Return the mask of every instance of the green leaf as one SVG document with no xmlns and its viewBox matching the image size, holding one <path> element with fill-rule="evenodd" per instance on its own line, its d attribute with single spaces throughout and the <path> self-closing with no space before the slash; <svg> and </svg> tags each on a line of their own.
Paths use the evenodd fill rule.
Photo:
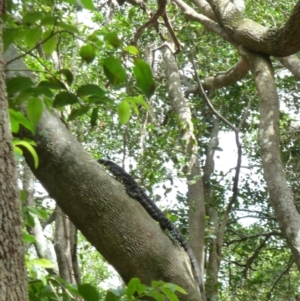
<svg viewBox="0 0 300 301">
<path fill-rule="evenodd" d="M 108 290 L 105 297 L 105 301 L 118 301 L 121 299 L 116 295 L 110 290 Z"/>
<path fill-rule="evenodd" d="M 155 91 L 155 84 L 150 66 L 147 63 L 140 59 L 136 59 L 134 62 L 135 68 L 134 66 L 133 71 L 137 81 L 137 85 L 144 94 L 149 98 L 152 96 Z"/>
<path fill-rule="evenodd" d="M 34 83 L 33 82 L 29 77 L 18 76 L 18 77 L 11 78 L 7 81 L 6 85 L 8 94 L 13 94 L 21 91 L 28 88 L 32 87 Z"/>
<path fill-rule="evenodd" d="M 55 96 L 54 95 L 50 89 L 45 87 L 39 86 L 35 86 L 37 87 L 32 87 L 25 89 L 21 91 L 20 96 L 22 97 L 24 96 L 27 100 L 28 96 L 33 97 L 38 97 L 43 95 L 51 98 Z"/>
<path fill-rule="evenodd" d="M 23 234 L 23 239 L 25 243 L 35 243 L 37 242 L 34 236 L 26 233 Z"/>
<path fill-rule="evenodd" d="M 53 30 L 47 30 L 43 35 L 43 36 L 42 40 L 45 41 L 42 45 L 44 51 L 47 56 L 50 56 L 56 48 L 56 44 L 57 42 L 56 37 L 52 31 Z"/>
<path fill-rule="evenodd" d="M 79 103 L 79 100 L 75 94 L 63 91 L 56 95 L 56 96 L 53 103 L 53 107 L 56 108 L 62 107 L 68 105 L 76 103 Z"/>
<path fill-rule="evenodd" d="M 107 57 L 109 58 L 104 59 L 103 64 L 104 72 L 109 81 L 112 85 L 118 85 L 125 82 L 126 78 L 126 72 L 122 64 L 120 59 L 112 57 Z"/>
<path fill-rule="evenodd" d="M 31 263 L 32 264 L 39 267 L 48 268 L 53 268 L 54 266 L 54 264 L 49 260 L 45 258 L 42 258 L 38 259 L 34 259 L 30 261 Z"/>
<path fill-rule="evenodd" d="M 35 145 L 33 141 L 31 142 L 23 140 L 14 140 L 13 143 L 14 146 L 20 146 L 20 145 L 26 148 L 31 154 L 33 158 L 34 162 L 34 167 L 37 168 L 39 163 L 38 155 L 37 154 L 35 150 L 32 146 L 33 145 Z"/>
<path fill-rule="evenodd" d="M 92 0 L 81 0 L 81 2 L 84 8 L 92 11 L 96 9 L 95 8 L 94 4 Z"/>
<path fill-rule="evenodd" d="M 37 124 L 41 117 L 43 112 L 43 102 L 38 98 L 30 98 L 27 104 L 26 111 L 26 112 L 29 119 L 33 124 Z"/>
<path fill-rule="evenodd" d="M 83 97 L 89 95 L 93 95 L 97 96 L 102 97 L 105 95 L 105 91 L 98 86 L 99 85 L 91 84 L 87 84 L 78 88 L 76 93 L 78 97 Z"/>
<path fill-rule="evenodd" d="M 126 294 L 129 298 L 137 291 L 138 287 L 140 284 L 140 280 L 137 278 L 132 278 L 129 282 L 127 286 L 126 293 Z"/>
<path fill-rule="evenodd" d="M 72 33 L 79 33 L 78 28 L 70 24 L 65 23 L 61 21 L 57 23 L 57 26 Z"/>
<path fill-rule="evenodd" d="M 41 37 L 43 32 L 42 33 L 42 28 L 31 28 L 27 30 L 27 33 L 24 39 L 25 44 L 30 48 L 33 48 L 38 42 Z"/>
<path fill-rule="evenodd" d="M 114 101 L 108 97 L 105 96 L 101 97 L 100 97 L 93 95 L 88 98 L 89 103 L 100 104 L 112 104 Z"/>
<path fill-rule="evenodd" d="M 81 116 L 85 114 L 89 111 L 90 107 L 88 106 L 83 106 L 77 109 L 75 108 L 73 108 L 69 116 L 68 117 L 68 121 L 72 121 L 73 120 L 79 116 Z"/>
<path fill-rule="evenodd" d="M 17 122 L 14 118 L 10 118 L 11 128 L 11 129 L 13 133 L 18 133 L 19 131 L 19 122 Z"/>
<path fill-rule="evenodd" d="M 143 98 L 141 95 L 140 96 L 134 97 L 126 97 L 124 100 L 130 103 L 134 103 L 142 106 L 148 111 L 150 110 L 150 108 L 148 104 Z"/>
<path fill-rule="evenodd" d="M 118 106 L 117 111 L 119 118 L 120 122 L 122 125 L 126 124 L 129 120 L 130 119 L 131 111 L 129 103 L 125 101 L 122 101 Z"/>
<path fill-rule="evenodd" d="M 111 32 L 107 33 L 104 37 L 104 40 L 114 47 L 117 48 L 122 46 L 122 40 L 119 39 L 117 33 L 115 32 Z"/>
<path fill-rule="evenodd" d="M 72 72 L 68 69 L 62 69 L 57 73 L 64 75 L 69 86 L 71 86 L 73 82 L 74 78 Z"/>
<path fill-rule="evenodd" d="M 48 25 L 52 26 L 56 24 L 56 20 L 58 19 L 54 16 L 47 14 L 49 15 L 47 15 L 42 18 L 41 19 L 41 25 L 44 26 Z M 52 32 L 52 29 L 51 30 Z"/>
<path fill-rule="evenodd" d="M 24 14 L 23 20 L 23 24 L 26 24 L 26 26 L 30 26 L 37 23 L 37 21 L 38 21 L 44 17 L 44 14 L 40 12 L 35 11 L 33 12 L 29 12 Z"/>
<path fill-rule="evenodd" d="M 27 206 L 27 209 L 32 213 L 38 217 L 42 219 L 46 219 L 48 215 L 46 211 L 42 209 L 40 209 L 33 207 Z"/>
<path fill-rule="evenodd" d="M 6 29 L 4 27 L 3 32 L 3 42 L 4 52 L 6 51 L 10 44 L 11 44 L 15 41 L 16 37 L 17 30 L 16 28 L 10 29 L 12 28 Z"/>
<path fill-rule="evenodd" d="M 82 296 L 85 301 L 99 301 L 100 297 L 100 296 L 96 288 L 93 286 L 89 284 L 79 284 L 78 287 L 78 291 L 81 296 Z"/>
<path fill-rule="evenodd" d="M 20 191 L 20 198 L 23 203 L 26 199 L 26 193 L 22 188 Z"/>
<path fill-rule="evenodd" d="M 80 48 L 79 54 L 84 62 L 88 63 L 88 64 L 92 62 L 95 58 L 95 50 L 93 46 L 89 44 L 85 45 Z"/>
<path fill-rule="evenodd" d="M 46 211 L 42 209 L 35 208 L 33 207 L 28 206 L 26 207 L 28 211 L 29 211 L 38 217 L 42 219 L 46 219 L 48 215 Z"/>
<path fill-rule="evenodd" d="M 15 155 L 18 156 L 23 156 L 23 152 L 19 147 L 15 146 L 13 150 Z"/>
<path fill-rule="evenodd" d="M 34 126 L 21 112 L 13 110 L 14 109 L 9 109 L 10 118 L 16 122 L 17 122 L 22 125 L 29 130 L 34 134 L 35 132 L 35 128 Z"/>
<path fill-rule="evenodd" d="M 143 294 L 148 288 L 147 286 L 141 283 L 140 283 L 137 290 L 139 295 Z"/>
<path fill-rule="evenodd" d="M 129 45 L 128 47 L 127 45 L 124 49 L 124 51 L 125 51 L 135 56 L 137 56 L 139 52 L 137 48 L 135 46 Z"/>
<path fill-rule="evenodd" d="M 162 285 L 166 282 L 161 281 L 157 281 L 153 280 L 151 283 L 151 287 L 153 288 L 157 288 L 157 287 Z"/>
<path fill-rule="evenodd" d="M 163 286 L 162 288 L 161 286 L 161 290 L 166 296 L 171 301 L 179 301 L 178 297 L 177 296 L 174 292 L 171 291 L 169 287 Z"/>
<path fill-rule="evenodd" d="M 146 295 L 150 297 L 154 297 L 152 298 L 158 301 L 164 301 L 166 299 L 165 295 L 160 293 L 157 291 L 153 290 L 153 291 L 146 292 Z"/>
<path fill-rule="evenodd" d="M 98 117 L 98 108 L 94 108 L 91 115 L 91 126 L 94 127 L 96 125 Z"/>
<path fill-rule="evenodd" d="M 46 81 L 43 81 L 39 83 L 38 87 L 52 89 L 58 90 L 65 89 L 66 91 L 66 88 L 64 84 L 60 81 L 56 79 L 52 78 Z"/>
</svg>

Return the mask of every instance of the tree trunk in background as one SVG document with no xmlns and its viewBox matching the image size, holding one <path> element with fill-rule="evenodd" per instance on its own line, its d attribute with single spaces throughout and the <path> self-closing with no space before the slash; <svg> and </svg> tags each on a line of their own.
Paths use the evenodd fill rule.
<svg viewBox="0 0 300 301">
<path fill-rule="evenodd" d="M 50 260 L 54 264 L 54 268 L 47 268 L 47 271 L 52 274 L 58 274 L 57 263 L 54 248 L 51 242 L 47 238 L 44 234 L 43 227 L 39 219 L 36 215 L 33 215 L 34 225 L 31 227 L 27 225 L 27 231 L 35 237 L 36 243 L 34 244 L 37 255 L 40 258 L 44 258 Z M 23 190 L 26 195 L 26 201 L 25 205 L 33 208 L 36 204 L 35 205 L 34 192 L 34 185 L 35 177 L 26 163 L 24 163 L 23 178 Z"/>
<path fill-rule="evenodd" d="M 62 278 L 70 283 L 75 284 L 80 283 L 80 277 L 78 271 L 79 271 L 76 258 L 73 260 L 73 253 L 76 255 L 76 249 L 75 239 L 76 231 L 75 227 L 68 217 L 64 213 L 57 205 L 56 210 L 54 243 L 57 259 L 59 270 L 59 274 Z M 73 265 L 73 261 L 76 265 L 75 270 Z"/>
<path fill-rule="evenodd" d="M 2 20 L 0 17 L 0 301 L 15 301 L 17 300 L 24 301 L 28 300 L 27 283 L 27 275 L 25 267 L 23 238 L 21 224 L 21 206 L 19 197 L 19 193 L 17 185 L 17 174 L 12 143 L 12 138 L 8 113 L 8 105 L 6 95 L 6 91 L 4 67 L 3 55 L 2 28 Z M 2 8 L 4 2 L 0 1 L 0 7 Z"/>
<path fill-rule="evenodd" d="M 172 104 L 172 108 L 178 117 L 179 131 L 181 132 L 182 148 L 186 157 L 187 167 L 186 174 L 187 172 L 188 194 L 187 192 L 189 209 L 189 243 L 194 253 L 203 275 L 204 267 L 204 247 L 205 225 L 205 213 L 204 192 L 203 183 L 201 177 L 200 163 L 198 159 L 198 148 L 197 141 L 194 134 L 194 127 L 192 121 L 192 116 L 188 101 L 184 98 L 181 88 L 181 83 L 180 76 L 176 60 L 169 47 L 165 46 L 162 49 L 166 72 L 167 88 L 169 97 Z"/>
<path fill-rule="evenodd" d="M 298 268 L 300 271 L 300 216 L 296 208 L 293 195 L 288 185 L 283 165 L 281 160 L 280 147 L 279 116 L 279 99 L 275 82 L 274 73 L 271 61 L 268 57 L 260 55 L 255 55 L 251 53 L 247 53 L 248 58 L 251 65 L 260 100 L 260 120 L 258 140 L 260 148 L 265 180 L 267 184 L 270 202 L 283 235 L 291 250 Z"/>
</svg>

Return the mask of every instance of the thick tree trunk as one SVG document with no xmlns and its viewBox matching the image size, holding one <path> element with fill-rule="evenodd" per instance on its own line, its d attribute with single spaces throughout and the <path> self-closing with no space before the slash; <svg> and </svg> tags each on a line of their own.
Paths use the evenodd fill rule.
<svg viewBox="0 0 300 301">
<path fill-rule="evenodd" d="M 4 71 L 2 33 L 2 20 L 0 17 L 0 301 L 12 301 L 19 300 L 24 301 L 28 300 L 27 285 L 27 276 L 25 267 L 23 238 L 21 226 L 21 206 L 17 184 L 17 175 L 12 143 L 12 138 L 8 113 L 8 105 L 6 95 L 5 75 Z M 0 7 L 2 7 L 2 3 L 0 0 Z"/>
<path fill-rule="evenodd" d="M 67 214 L 72 222 L 118 272 L 126 283 L 133 277 L 138 277 L 144 284 L 150 284 L 152 280 L 161 280 L 175 283 L 181 286 L 187 291 L 189 295 L 180 295 L 180 300 L 200 300 L 200 295 L 192 274 L 189 259 L 185 251 L 171 240 L 138 202 L 130 198 L 126 193 L 123 186 L 106 173 L 94 159 L 90 157 L 57 117 L 45 109 L 40 121 L 37 126 L 37 133 L 33 138 L 37 145 L 36 150 L 38 154 L 40 163 L 38 168 L 34 170 L 31 154 L 25 154 L 27 162 L 38 179 L 48 192 L 51 197 L 56 200 L 61 209 Z M 14 61 L 9 67 L 18 70 L 26 68 L 22 61 Z M 14 50 L 10 48 L 11 52 L 7 54 L 8 60 L 12 58 Z M 23 75 L 31 76 L 30 72 L 22 71 Z M 14 71 L 10 69 L 9 74 L 13 77 Z"/>
</svg>

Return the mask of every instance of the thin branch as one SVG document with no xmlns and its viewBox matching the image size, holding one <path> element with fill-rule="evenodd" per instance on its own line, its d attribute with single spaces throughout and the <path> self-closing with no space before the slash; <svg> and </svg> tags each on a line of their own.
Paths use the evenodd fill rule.
<svg viewBox="0 0 300 301">
<path fill-rule="evenodd" d="M 159 5 L 157 10 L 153 16 L 144 24 L 139 28 L 138 29 L 133 38 L 132 43 L 134 45 L 136 45 L 138 40 L 146 28 L 152 25 L 156 22 L 159 17 L 164 15 L 167 2 L 166 0 L 159 0 L 158 3 Z"/>
<path fill-rule="evenodd" d="M 221 254 L 221 246 L 225 229 L 227 222 L 229 214 L 231 211 L 233 204 L 237 201 L 239 177 L 240 173 L 242 157 L 242 147 L 239 138 L 239 130 L 233 125 L 223 116 L 215 109 L 209 99 L 204 90 L 199 77 L 193 55 L 192 56 L 192 62 L 196 78 L 199 88 L 201 94 L 204 99 L 214 115 L 222 121 L 227 125 L 233 130 L 235 134 L 236 144 L 238 152 L 238 155 L 235 175 L 233 185 L 232 191 L 233 191 L 232 195 L 225 211 L 221 226 L 220 227 L 220 232 L 218 236 L 218 250 Z"/>
</svg>

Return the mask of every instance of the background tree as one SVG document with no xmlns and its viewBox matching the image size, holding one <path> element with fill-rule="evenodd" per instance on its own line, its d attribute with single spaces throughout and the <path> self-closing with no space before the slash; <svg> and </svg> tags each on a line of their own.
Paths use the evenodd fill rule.
<svg viewBox="0 0 300 301">
<path fill-rule="evenodd" d="M 58 205 L 79 230 L 116 269 L 126 283 L 135 275 L 148 285 L 153 279 L 173 282 L 185 288 L 189 295 L 179 295 L 182 300 L 200 300 L 185 252 L 173 243 L 138 203 L 129 198 L 122 185 L 111 178 L 81 147 L 94 156 L 108 158 L 122 163 L 155 200 L 158 184 L 164 189 L 164 198 L 171 201 L 177 193 L 177 201 L 166 207 L 166 213 L 188 237 L 206 279 L 207 300 L 225 299 L 248 300 L 255 295 L 262 300 L 294 298 L 298 294 L 297 287 L 299 263 L 299 215 L 294 201 L 297 197 L 297 146 L 297 128 L 299 60 L 295 54 L 299 49 L 299 2 L 280 2 L 275 5 L 258 2 L 254 9 L 252 2 L 218 0 L 185 2 L 176 0 L 169 4 L 162 0 L 157 3 L 129 1 L 119 7 L 114 3 L 81 1 L 93 23 L 81 23 L 82 14 L 64 1 L 32 3 L 31 7 L 21 3 L 11 3 L 5 22 L 4 43 L 6 49 L 12 42 L 18 47 L 18 54 L 10 47 L 7 53 L 6 68 L 16 77 L 7 82 L 12 125 L 21 124 L 30 130 L 18 132 L 26 146 L 25 157 L 35 175 Z M 56 213 L 56 241 L 63 244 L 55 249 L 58 262 L 65 250 L 72 250 L 59 267 L 61 277 L 72 283 L 80 282 L 76 259 L 75 229 L 57 208 Z M 236 166 L 228 171 L 222 169 L 215 156 L 221 154 L 228 131 L 234 133 L 237 151 Z M 22 111 L 27 113 L 29 121 L 18 114 L 18 105 L 25 100 Z M 28 144 L 27 138 L 35 140 L 37 156 Z M 249 226 L 241 221 L 247 217 L 257 220 Z M 283 109 L 279 112 L 279 96 L 283 101 Z M 47 108 L 59 109 L 58 113 L 52 114 Z"/>
</svg>

